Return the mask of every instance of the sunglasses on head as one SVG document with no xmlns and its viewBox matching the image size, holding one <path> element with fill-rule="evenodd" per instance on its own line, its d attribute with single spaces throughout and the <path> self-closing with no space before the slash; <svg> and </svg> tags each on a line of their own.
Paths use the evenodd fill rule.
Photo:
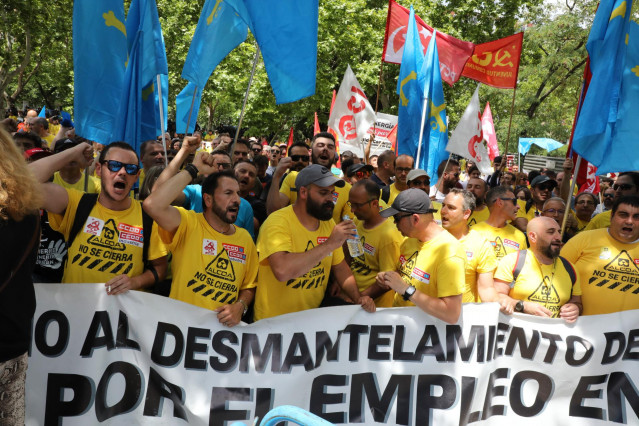
<svg viewBox="0 0 639 426">
<path fill-rule="evenodd" d="M 296 162 L 299 161 L 308 162 L 310 158 L 308 155 L 293 155 L 292 154 L 291 159 Z"/>
<path fill-rule="evenodd" d="M 106 160 L 101 163 L 106 164 L 108 170 L 112 172 L 118 172 L 124 167 L 127 174 L 131 175 L 135 175 L 140 169 L 139 165 L 135 164 L 128 164 L 113 160 Z"/>
</svg>

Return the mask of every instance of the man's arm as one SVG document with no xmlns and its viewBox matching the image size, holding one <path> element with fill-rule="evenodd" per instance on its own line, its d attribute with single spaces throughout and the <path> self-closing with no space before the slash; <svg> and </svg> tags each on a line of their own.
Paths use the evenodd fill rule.
<svg viewBox="0 0 639 426">
<path fill-rule="evenodd" d="M 226 326 L 231 327 L 240 323 L 244 312 L 244 309 L 248 307 L 253 300 L 257 288 L 250 288 L 248 289 L 240 290 L 237 301 L 235 303 L 218 308 L 213 312 L 216 312 L 220 323 Z"/>
<path fill-rule="evenodd" d="M 496 302 L 500 304 L 500 310 L 506 314 L 512 314 L 514 311 L 514 306 L 518 302 L 508 296 L 509 290 L 509 285 L 501 281 L 495 281 L 493 278 L 493 272 L 482 273 L 477 275 L 477 287 L 479 296 L 482 302 Z M 498 285 L 500 290 L 497 290 Z"/>
<path fill-rule="evenodd" d="M 43 197 L 43 203 L 41 207 L 50 212 L 56 214 L 63 214 L 67 207 L 69 201 L 67 192 L 64 188 L 58 185 L 48 182 L 52 175 L 70 162 L 75 161 L 83 168 L 93 161 L 93 150 L 90 144 L 83 143 L 72 148 L 51 156 L 43 158 L 29 165 L 30 170 L 34 175 L 40 184 L 39 189 Z"/>
<path fill-rule="evenodd" d="M 323 243 L 318 245 L 309 251 L 296 253 L 286 252 L 278 252 L 271 254 L 268 258 L 271 269 L 275 277 L 279 281 L 284 282 L 302 276 L 343 244 L 346 239 L 355 236 L 356 229 L 352 221 L 345 221 L 335 226 L 329 238 Z"/>
<path fill-rule="evenodd" d="M 583 310 L 583 306 L 581 300 L 581 296 L 577 295 L 573 295 L 569 301 L 563 305 L 560 309 L 560 317 L 564 319 L 567 323 L 574 323 L 581 314 Z"/>
<path fill-rule="evenodd" d="M 283 177 L 286 171 L 292 163 L 292 159 L 289 156 L 280 160 L 274 172 L 266 201 L 266 208 L 268 215 L 278 210 L 287 206 L 290 202 L 287 196 L 279 192 L 282 177 Z"/>
<path fill-rule="evenodd" d="M 375 305 L 373 299 L 368 296 L 361 295 L 358 288 L 354 277 L 346 261 L 339 262 L 339 264 L 332 266 L 331 270 L 340 286 L 349 298 L 355 303 L 360 305 L 368 312 L 375 312 Z"/>
<path fill-rule="evenodd" d="M 201 144 L 201 140 L 199 136 L 195 136 L 185 137 L 180 149 L 174 158 L 162 172 L 153 186 L 152 191 L 153 192 L 180 172 L 180 169 L 184 162 L 191 154 L 195 153 Z M 175 195 L 175 198 L 170 203 L 177 205 L 183 205 L 185 200 L 185 194 L 181 191 Z"/>
<path fill-rule="evenodd" d="M 129 290 L 136 290 L 149 287 L 156 284 L 156 278 L 150 268 L 144 270 L 142 274 L 134 277 L 130 277 L 124 274 L 118 275 L 105 283 L 107 294 L 114 295 L 125 293 Z M 157 274 L 157 282 L 161 281 L 165 278 L 168 265 L 167 255 L 150 261 L 149 262 Z"/>
<path fill-rule="evenodd" d="M 143 205 L 144 210 L 153 218 L 158 225 L 168 232 L 172 233 L 176 232 L 181 222 L 181 217 L 179 211 L 171 205 L 172 203 L 187 185 L 191 182 L 192 178 L 191 174 L 186 170 L 182 170 L 156 189 L 144 200 Z M 203 174 L 209 174 L 215 172 L 212 165 L 213 157 L 209 154 L 205 152 L 201 152 L 193 161 L 193 165 Z"/>
</svg>

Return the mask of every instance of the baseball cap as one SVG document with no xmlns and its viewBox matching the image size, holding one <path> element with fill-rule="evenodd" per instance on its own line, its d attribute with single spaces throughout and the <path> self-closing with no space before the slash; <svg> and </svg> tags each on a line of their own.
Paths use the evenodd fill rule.
<svg viewBox="0 0 639 426">
<path fill-rule="evenodd" d="M 314 184 L 321 187 L 327 187 L 333 185 L 340 187 L 344 187 L 345 183 L 343 180 L 336 178 L 328 168 L 318 164 L 313 164 L 306 167 L 298 173 L 295 182 L 295 186 L 299 188 Z"/>
<path fill-rule="evenodd" d="M 359 164 L 354 164 L 350 166 L 347 170 L 346 175 L 349 177 L 353 176 L 355 173 L 363 169 L 372 173 L 374 169 L 371 165 L 364 164 L 362 163 L 357 163 Z"/>
<path fill-rule="evenodd" d="M 558 183 L 554 180 L 545 175 L 539 175 L 532 180 L 531 184 L 531 188 L 535 188 L 534 187 L 544 183 L 548 182 L 551 184 L 556 187 Z"/>
<path fill-rule="evenodd" d="M 412 169 L 407 175 L 407 182 L 409 182 L 419 177 L 420 177 L 424 176 L 429 177 L 425 170 L 419 169 Z"/>
<path fill-rule="evenodd" d="M 42 148 L 33 148 L 24 152 L 24 156 L 26 160 L 27 159 L 31 161 L 35 161 L 54 154 L 50 151 Z"/>
<path fill-rule="evenodd" d="M 67 138 L 67 139 L 60 140 L 55 143 L 54 152 L 56 154 L 76 146 L 79 145 L 79 142 L 72 140 Z"/>
<path fill-rule="evenodd" d="M 432 204 L 428 194 L 422 190 L 417 188 L 412 188 L 403 191 L 397 196 L 390 207 L 380 212 L 382 217 L 389 217 L 401 212 L 416 214 L 435 213 L 437 210 L 431 208 Z"/>
</svg>

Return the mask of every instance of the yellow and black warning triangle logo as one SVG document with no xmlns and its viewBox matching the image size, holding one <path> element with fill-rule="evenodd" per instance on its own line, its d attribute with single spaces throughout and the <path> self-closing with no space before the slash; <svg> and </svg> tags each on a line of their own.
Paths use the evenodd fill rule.
<svg viewBox="0 0 639 426">
<path fill-rule="evenodd" d="M 471 227 L 477 224 L 476 219 L 473 217 L 472 216 L 468 223 L 468 226 Z"/>
<path fill-rule="evenodd" d="M 631 256 L 627 252 L 626 250 L 622 250 L 615 258 L 604 267 L 606 271 L 639 276 L 639 267 L 635 263 Z"/>
<path fill-rule="evenodd" d="M 401 272 L 406 275 L 410 277 L 412 271 L 415 265 L 417 257 L 419 252 L 415 251 L 406 261 L 402 267 L 401 268 Z"/>
<path fill-rule="evenodd" d="M 126 248 L 124 244 L 119 242 L 119 233 L 117 229 L 117 225 L 113 219 L 109 219 L 105 224 L 103 228 L 100 236 L 93 235 L 87 239 L 87 243 L 96 246 L 102 247 L 111 250 L 122 251 Z"/>
<path fill-rule="evenodd" d="M 528 298 L 530 300 L 538 303 L 547 304 L 558 304 L 560 301 L 560 299 L 557 292 L 547 276 L 545 276 L 543 280 L 537 288 Z"/>
<path fill-rule="evenodd" d="M 227 252 L 225 248 L 206 266 L 206 272 L 211 275 L 220 279 L 228 281 L 235 281 L 236 279 L 232 262 L 231 262 Z"/>
<path fill-rule="evenodd" d="M 493 244 L 493 246 L 495 253 L 496 257 L 499 259 L 503 257 L 507 254 L 504 247 L 501 237 L 497 236 Z"/>
</svg>

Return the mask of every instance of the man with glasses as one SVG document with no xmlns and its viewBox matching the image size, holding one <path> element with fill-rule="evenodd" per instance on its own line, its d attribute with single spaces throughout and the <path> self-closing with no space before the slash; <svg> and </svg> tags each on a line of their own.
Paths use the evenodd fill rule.
<svg viewBox="0 0 639 426">
<path fill-rule="evenodd" d="M 352 185 L 359 181 L 364 180 L 370 178 L 373 171 L 372 166 L 360 163 L 352 164 L 347 167 L 345 176 L 347 181 Z M 345 164 L 354 162 L 352 158 L 347 160 Z"/>
<path fill-rule="evenodd" d="M 639 195 L 639 172 L 623 172 L 625 173 L 620 173 L 612 187 L 615 192 L 614 200 L 616 200 L 623 196 Z M 612 212 L 613 211 L 609 210 L 595 216 L 586 227 L 585 230 L 591 230 L 610 227 Z"/>
<path fill-rule="evenodd" d="M 120 294 L 130 290 L 145 288 L 154 285 L 164 278 L 167 265 L 167 251 L 157 236 L 157 227 L 150 218 L 145 219 L 140 203 L 131 198 L 129 194 L 139 175 L 139 157 L 130 145 L 124 142 L 114 142 L 105 146 L 96 165 L 96 173 L 101 181 L 101 191 L 93 201 L 94 205 L 89 204 L 90 196 L 76 190 L 64 188 L 56 184 L 47 182 L 54 171 L 71 162 L 75 162 L 83 169 L 93 161 L 93 150 L 89 144 L 83 143 L 29 165 L 32 171 L 41 184 L 43 203 L 42 207 L 49 212 L 49 221 L 51 228 L 63 234 L 69 244 L 68 259 L 64 272 L 63 283 L 104 283 L 108 295 Z M 76 220 L 76 215 L 81 218 L 86 215 L 85 220 Z"/>
<path fill-rule="evenodd" d="M 174 176 L 179 173 L 186 159 L 197 152 L 201 145 L 201 139 L 199 135 L 185 137 L 181 147 L 176 156 L 162 172 L 153 187 L 153 191 L 164 184 Z M 172 203 L 174 206 L 180 206 L 198 213 L 203 213 L 202 192 L 202 185 L 198 183 L 188 185 L 180 192 Z M 253 220 L 254 212 L 249 202 L 241 198 L 240 206 L 235 225 L 247 230 L 254 239 L 254 224 Z M 230 171 L 232 167 L 230 158 L 228 153 L 218 150 L 210 154 L 213 169 L 220 172 L 226 170 Z"/>
<path fill-rule="evenodd" d="M 407 175 L 406 179 L 408 188 L 416 188 L 421 190 L 428 194 L 430 193 L 430 178 L 424 170 L 420 169 L 412 169 Z M 441 218 L 440 213 L 442 205 L 440 202 L 434 201 L 431 200 L 431 205 L 434 211 L 433 215 L 436 223 L 441 226 Z"/>
<path fill-rule="evenodd" d="M 527 243 L 524 234 L 516 228 L 507 222 L 516 219 L 519 208 L 517 200 L 512 190 L 502 186 L 498 186 L 491 189 L 486 196 L 486 201 L 490 214 L 488 219 L 473 226 L 473 230 L 478 232 L 486 238 L 492 245 L 497 259 L 501 259 L 506 255 L 510 253 L 519 251 L 527 247 Z"/>
<path fill-rule="evenodd" d="M 437 174 L 440 178 L 436 185 L 431 187 L 430 194 L 431 199 L 436 201 L 441 202 L 452 188 L 456 187 L 459 181 L 460 171 L 460 166 L 458 161 L 451 159 L 444 160 L 438 165 Z"/>
<path fill-rule="evenodd" d="M 542 216 L 541 215 L 545 201 L 552 197 L 553 190 L 557 187 L 557 182 L 549 177 L 543 174 L 534 178 L 531 183 L 531 189 L 532 199 L 525 203 L 525 212 L 527 221 L 530 221 L 536 217 Z"/>
<path fill-rule="evenodd" d="M 423 191 L 411 188 L 399 193 L 391 207 L 380 212 L 382 217 L 393 217 L 397 228 L 406 238 L 400 248 L 400 254 L 395 270 L 380 272 L 377 278 L 377 285 L 394 290 L 393 307 L 417 306 L 430 315 L 452 324 L 457 322 L 461 313 L 462 295 L 464 291 L 464 279 L 465 253 L 460 243 L 434 221 L 430 197 Z"/>
<path fill-rule="evenodd" d="M 577 232 L 581 232 L 586 228 L 590 221 L 598 203 L 597 197 L 592 193 L 584 191 L 577 195 L 575 199 L 574 217 L 577 223 Z"/>
<path fill-rule="evenodd" d="M 272 177 L 278 164 L 280 160 L 280 152 L 277 146 L 271 147 L 267 145 L 263 148 L 264 155 L 269 159 L 269 165 L 267 169 L 266 174 Z"/>
<path fill-rule="evenodd" d="M 382 188 L 382 200 L 388 204 L 391 204 L 400 192 L 408 188 L 407 179 L 408 174 L 414 167 L 414 160 L 412 156 L 403 154 L 397 157 L 395 160 L 394 170 L 395 174 L 395 181 L 390 185 Z"/>
<path fill-rule="evenodd" d="M 255 141 L 251 143 L 251 158 L 255 158 L 255 156 L 260 155 L 262 152 L 262 146 L 259 142 Z"/>
<path fill-rule="evenodd" d="M 351 260 L 350 267 L 361 293 L 374 299 L 377 307 L 392 307 L 394 293 L 375 285 L 377 273 L 383 271 L 394 270 L 399 256 L 399 249 L 403 238 L 392 221 L 380 215 L 379 199 L 380 195 L 379 187 L 369 179 L 363 179 L 354 183 L 349 193 L 349 204 L 353 213 L 358 220 L 357 232 L 365 252 L 360 256 Z"/>
</svg>

